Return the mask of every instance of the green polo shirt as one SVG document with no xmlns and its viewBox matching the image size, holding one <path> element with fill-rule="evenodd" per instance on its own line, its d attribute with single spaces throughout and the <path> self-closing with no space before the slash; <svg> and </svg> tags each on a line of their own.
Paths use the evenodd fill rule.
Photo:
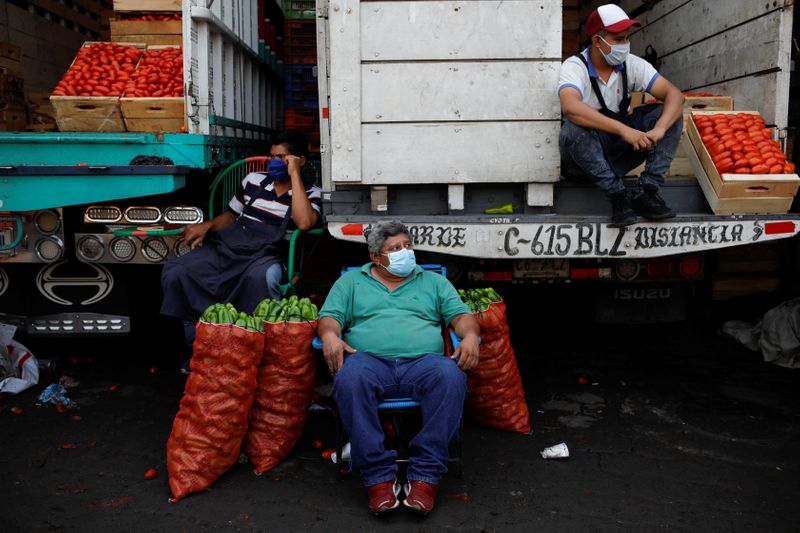
<svg viewBox="0 0 800 533">
<path fill-rule="evenodd" d="M 443 354 L 442 323 L 449 324 L 458 315 L 470 312 L 451 283 L 442 275 L 426 271 L 417 266 L 409 277 L 394 290 L 390 291 L 370 273 L 373 263 L 368 263 L 358 270 L 353 270 L 341 276 L 333 286 L 319 314 L 320 318 L 327 317 L 334 319 L 341 325 L 345 342 L 355 349 L 388 358 L 415 358 L 427 353 Z"/>
</svg>

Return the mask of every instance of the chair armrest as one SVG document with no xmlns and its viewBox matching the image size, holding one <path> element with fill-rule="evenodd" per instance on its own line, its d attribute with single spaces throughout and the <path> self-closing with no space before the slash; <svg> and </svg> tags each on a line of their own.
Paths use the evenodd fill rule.
<svg viewBox="0 0 800 533">
<path fill-rule="evenodd" d="M 321 235 L 323 232 L 323 228 L 314 228 L 305 231 L 296 229 L 292 232 L 289 242 L 289 246 L 287 262 L 287 273 L 288 281 L 280 286 L 281 294 L 285 295 L 290 288 L 296 283 L 300 275 L 296 275 L 294 267 L 296 243 L 302 234 Z"/>
<path fill-rule="evenodd" d="M 458 337 L 454 330 L 450 327 L 448 330 L 452 344 L 453 350 L 455 350 L 460 343 L 462 339 Z M 481 344 L 482 340 L 480 336 L 478 336 L 478 343 Z"/>
</svg>

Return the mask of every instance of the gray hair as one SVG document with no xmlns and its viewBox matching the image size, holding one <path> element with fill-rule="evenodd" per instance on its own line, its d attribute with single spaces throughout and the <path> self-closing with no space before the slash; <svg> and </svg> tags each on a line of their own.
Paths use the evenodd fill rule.
<svg viewBox="0 0 800 533">
<path fill-rule="evenodd" d="M 409 234 L 408 227 L 399 220 L 382 220 L 373 224 L 368 228 L 364 230 L 364 233 L 369 252 L 373 254 L 380 254 L 386 238 L 402 234 Z"/>
</svg>

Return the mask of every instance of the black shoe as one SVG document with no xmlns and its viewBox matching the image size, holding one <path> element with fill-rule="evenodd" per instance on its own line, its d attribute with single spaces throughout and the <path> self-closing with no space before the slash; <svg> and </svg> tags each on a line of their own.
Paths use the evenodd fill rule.
<svg viewBox="0 0 800 533">
<path fill-rule="evenodd" d="M 668 207 L 659 194 L 657 188 L 641 188 L 638 193 L 633 199 L 632 204 L 637 214 L 651 220 L 661 220 L 671 218 L 676 215 L 675 211 Z"/>
<path fill-rule="evenodd" d="M 612 212 L 611 221 L 608 225 L 611 227 L 623 227 L 631 225 L 636 222 L 636 215 L 632 207 L 626 191 L 621 191 L 611 195 L 610 199 L 612 206 Z"/>
</svg>

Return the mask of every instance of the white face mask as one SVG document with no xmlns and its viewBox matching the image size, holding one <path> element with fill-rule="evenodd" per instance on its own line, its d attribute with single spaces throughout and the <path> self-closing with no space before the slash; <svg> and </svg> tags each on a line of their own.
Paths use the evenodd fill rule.
<svg viewBox="0 0 800 533">
<path fill-rule="evenodd" d="M 610 52 L 607 54 L 601 50 L 600 51 L 607 63 L 612 66 L 616 66 L 625 62 L 630 52 L 630 43 L 620 44 L 611 44 L 601 37 L 599 38 L 611 48 Z"/>
</svg>

